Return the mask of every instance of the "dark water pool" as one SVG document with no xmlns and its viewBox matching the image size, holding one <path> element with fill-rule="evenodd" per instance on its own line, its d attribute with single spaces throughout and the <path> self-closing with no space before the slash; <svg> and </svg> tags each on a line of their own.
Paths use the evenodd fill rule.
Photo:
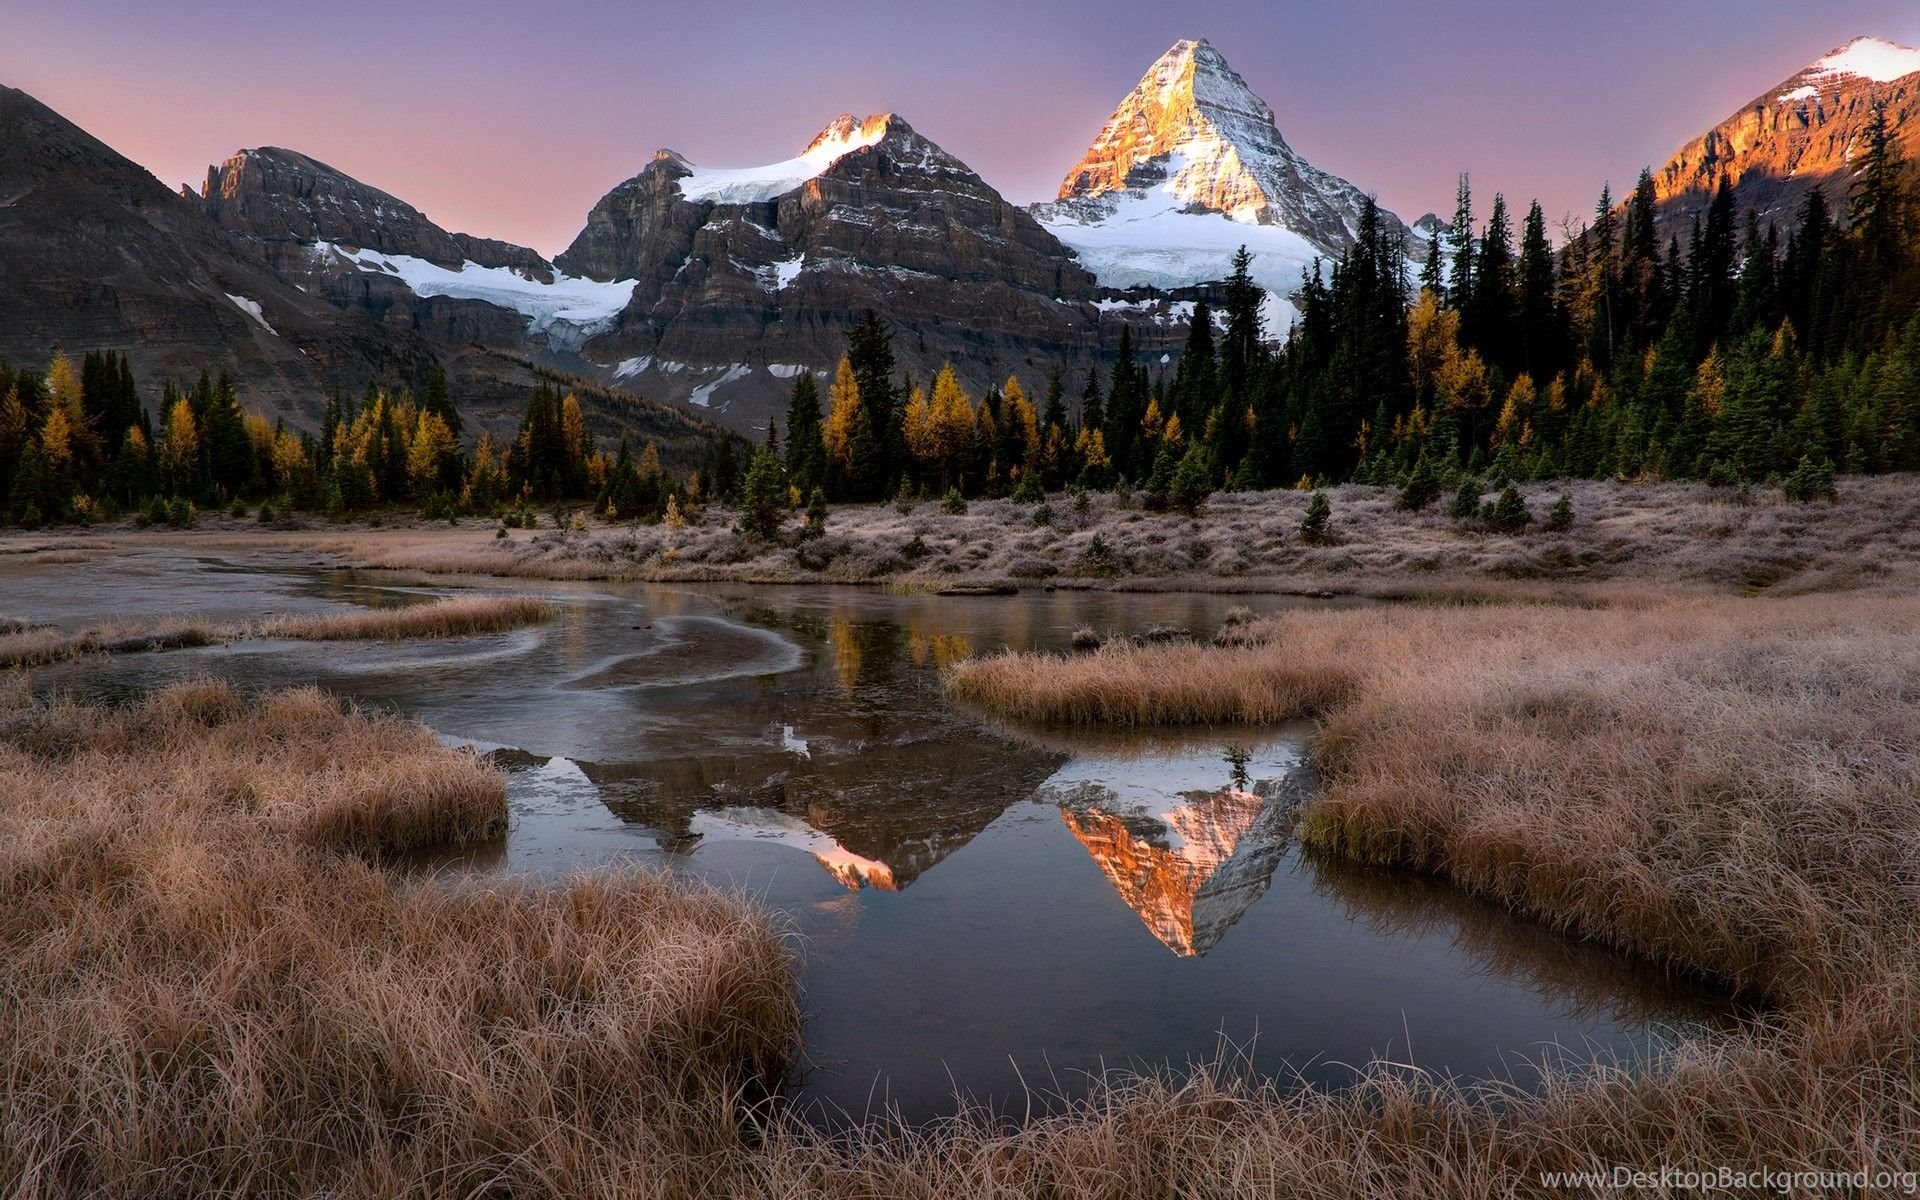
<svg viewBox="0 0 1920 1200">
<path fill-rule="evenodd" d="M 41 677 L 94 694 L 126 695 L 184 676 L 213 672 L 256 687 L 313 681 L 365 703 L 394 707 L 496 755 L 511 770 L 512 827 L 505 841 L 442 869 L 555 873 L 620 860 L 651 864 L 752 892 L 789 915 L 803 947 L 808 1059 L 799 1098 L 856 1115 L 890 1104 L 911 1120 L 951 1110 L 955 1092 L 1018 1108 L 1028 1088 L 1069 1095 L 1100 1069 L 1179 1067 L 1233 1049 L 1257 1068 L 1334 1086 L 1373 1057 L 1466 1076 L 1526 1078 L 1542 1055 L 1639 1056 L 1693 1023 L 1729 1020 L 1722 998 L 1594 947 L 1577 945 L 1432 881 L 1365 871 L 1304 855 L 1292 837 L 1298 805 L 1313 786 L 1303 767 L 1306 727 L 1141 738 L 1003 729 L 946 702 L 940 668 L 965 656 L 1012 648 L 1063 648 L 1078 626 L 1125 633 L 1170 623 L 1208 634 L 1235 603 L 1270 610 L 1292 599 L 1052 592 L 988 598 L 944 598 L 856 589 L 484 583 L 553 596 L 563 615 L 547 628 L 432 643 L 319 645 L 273 642 L 68 664 Z M 75 564 L 6 563 L 0 571 L 0 613 L 78 626 L 110 616 L 229 615 L 412 602 L 449 582 L 333 571 L 283 556 L 223 557 L 154 549 Z"/>
</svg>

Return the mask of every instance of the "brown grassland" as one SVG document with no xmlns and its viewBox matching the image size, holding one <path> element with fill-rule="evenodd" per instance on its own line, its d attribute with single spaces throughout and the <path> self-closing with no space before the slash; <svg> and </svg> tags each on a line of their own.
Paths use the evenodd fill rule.
<svg viewBox="0 0 1920 1200">
<path fill-rule="evenodd" d="M 1553 928 L 1716 981 L 1756 1002 L 1760 1015 L 1738 1029 L 1689 1035 L 1656 1063 L 1550 1071 L 1542 1086 L 1452 1082 L 1382 1063 L 1339 1092 L 1240 1077 L 1231 1068 L 1109 1080 L 1084 1101 L 1013 1124 L 970 1111 L 928 1128 L 869 1127 L 832 1136 L 743 1098 L 783 1067 L 799 1025 L 786 948 L 765 917 L 738 901 L 625 874 L 542 885 L 409 883 L 368 853 L 479 834 L 501 815 L 498 778 L 402 722 L 343 712 L 313 692 L 244 701 L 217 685 L 192 685 L 112 713 L 14 695 L 0 711 L 0 981 L 23 1033 L 0 1049 L 10 1126 L 0 1149 L 0 1190 L 27 1195 L 193 1195 L 209 1190 L 371 1196 L 1178 1197 L 1546 1196 L 1542 1172 L 1715 1167 L 1842 1171 L 1913 1170 L 1920 1162 L 1920 749 L 1920 491 L 1911 480 L 1844 480 L 1838 505 L 1736 504 L 1701 487 L 1578 485 L 1574 531 L 1509 538 L 1467 533 L 1366 488 L 1335 492 L 1336 546 L 1304 548 L 1286 533 L 1305 497 L 1221 498 L 1203 521 L 1107 514 L 1099 529 L 1137 568 L 1131 579 L 1050 577 L 1095 586 L 1306 586 L 1463 601 L 1301 611 L 1231 623 L 1212 644 L 1118 645 L 1074 656 L 1006 655 L 960 663 L 949 677 L 956 698 L 1011 721 L 1137 725 L 1312 719 L 1319 789 L 1300 818 L 1306 852 L 1437 876 Z M 492 540 L 490 531 L 345 531 L 267 534 L 365 565 L 532 575 L 653 571 L 621 538 L 735 536 L 705 528 Z M 925 577 L 986 577 L 1020 560 L 1026 536 L 1062 537 L 1047 563 L 1083 562 L 1088 526 L 1013 535 L 922 507 L 835 514 L 828 536 L 887 528 L 832 561 L 917 536 L 964 570 Z M 700 570 L 785 571 L 765 555 Z M 1157 536 L 1168 571 L 1137 570 Z"/>
<path fill-rule="evenodd" d="M 956 695 L 1012 719 L 1130 724 L 1319 718 L 1313 754 L 1322 789 L 1304 813 L 1300 836 L 1311 852 L 1439 875 L 1544 923 L 1722 983 L 1766 1003 L 1768 1015 L 1744 1032 L 1701 1036 L 1649 1071 L 1559 1080 L 1526 1098 L 1379 1079 L 1352 1097 L 1255 1106 L 1271 1165 L 1246 1145 L 1240 1175 L 1254 1194 L 1489 1196 L 1536 1190 L 1540 1171 L 1688 1165 L 1840 1170 L 1911 1169 L 1920 1158 L 1920 728 L 1920 603 L 1891 592 L 1772 599 L 1690 599 L 1607 608 L 1432 606 L 1290 613 L 1228 629 L 1218 645 L 1111 647 L 1078 657 L 1011 655 L 962 663 L 951 676 Z M 1341 1110 L 1354 1127 L 1336 1135 L 1322 1109 Z M 1239 1099 L 1219 1111 L 1247 1114 Z"/>
<path fill-rule="evenodd" d="M 125 709 L 32 698 L 17 680 L 0 695 L 0 982 L 8 1030 L 0 1045 L 6 1135 L 0 1138 L 0 1192 L 10 1197 L 642 1195 L 671 1180 L 679 1194 L 697 1194 L 712 1164 L 738 1152 L 742 1091 L 783 1071 L 798 1028 L 788 948 L 763 913 L 741 901 L 634 872 L 541 882 L 454 883 L 411 878 L 384 864 L 384 855 L 501 836 L 507 820 L 502 776 L 411 722 L 348 710 L 311 689 L 246 699 L 222 683 L 179 684 Z"/>
</svg>

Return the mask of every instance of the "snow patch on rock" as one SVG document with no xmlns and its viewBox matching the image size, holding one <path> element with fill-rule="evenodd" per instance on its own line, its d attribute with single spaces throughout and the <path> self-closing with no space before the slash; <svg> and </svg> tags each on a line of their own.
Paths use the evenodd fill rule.
<svg viewBox="0 0 1920 1200">
<path fill-rule="evenodd" d="M 277 332 L 265 318 L 260 303 L 254 300 L 243 296 L 227 293 L 227 298 L 254 321 L 269 333 L 278 336 Z"/>
<path fill-rule="evenodd" d="M 761 203 L 770 201 L 814 179 L 847 154 L 877 144 L 887 133 L 887 117 L 877 116 L 860 121 L 844 114 L 825 129 L 799 157 L 761 166 L 729 169 L 700 168 L 687 163 L 690 173 L 678 181 L 683 196 L 688 200 L 727 204 Z"/>
<path fill-rule="evenodd" d="M 752 372 L 752 367 L 745 364 L 736 364 L 726 369 L 717 379 L 696 386 L 689 397 L 689 403 L 699 407 L 711 407 L 714 396 L 718 389 L 748 377 Z"/>
<path fill-rule="evenodd" d="M 419 296 L 478 300 L 528 317 L 528 335 L 544 334 L 554 349 L 576 350 L 591 338 L 610 329 L 631 298 L 636 280 L 604 282 L 555 273 L 552 284 L 527 278 L 508 267 L 488 268 L 468 260 L 459 268 L 443 267 L 423 259 L 320 242 L 314 245 L 315 254 L 338 255 L 364 272 L 393 276 Z"/>
<path fill-rule="evenodd" d="M 1807 73 L 1815 75 L 1845 75 L 1859 77 L 1875 82 L 1891 82 L 1920 71 L 1920 50 L 1873 37 L 1860 37 L 1827 55 L 1810 67 Z"/>
</svg>

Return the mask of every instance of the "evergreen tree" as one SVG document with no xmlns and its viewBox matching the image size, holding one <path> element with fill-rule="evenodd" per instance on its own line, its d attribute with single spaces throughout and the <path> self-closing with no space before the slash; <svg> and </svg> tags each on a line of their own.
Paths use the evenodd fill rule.
<svg viewBox="0 0 1920 1200">
<path fill-rule="evenodd" d="M 1536 199 L 1530 206 L 1524 225 L 1517 269 L 1517 331 L 1520 337 L 1519 366 L 1537 380 L 1548 380 L 1563 367 L 1565 354 L 1563 324 L 1556 302 L 1557 287 L 1553 254 L 1547 238 L 1544 215 Z"/>
<path fill-rule="evenodd" d="M 794 486 L 808 492 L 826 484 L 827 451 L 822 432 L 822 416 L 817 385 L 810 371 L 803 371 L 796 377 L 790 396 L 787 412 L 787 473 Z"/>
<path fill-rule="evenodd" d="M 1315 490 L 1299 528 L 1300 537 L 1309 544 L 1325 544 L 1332 540 L 1330 500 L 1324 491 Z"/>
<path fill-rule="evenodd" d="M 1473 290 L 1475 267 L 1474 224 L 1470 180 L 1465 172 L 1458 179 L 1456 210 L 1451 228 L 1452 265 L 1451 286 L 1447 299 L 1451 306 L 1463 310 L 1470 302 Z"/>
<path fill-rule="evenodd" d="M 1464 342 L 1480 350 L 1486 360 L 1511 371 L 1516 365 L 1517 349 L 1514 343 L 1516 295 L 1511 228 L 1503 195 L 1496 193 L 1489 219 L 1476 257 L 1472 292 L 1464 305 L 1461 326 Z"/>
<path fill-rule="evenodd" d="M 754 449 L 743 487 L 740 522 L 741 531 L 752 536 L 770 540 L 776 538 L 785 516 L 787 501 L 786 486 L 776 452 L 770 446 Z"/>
</svg>

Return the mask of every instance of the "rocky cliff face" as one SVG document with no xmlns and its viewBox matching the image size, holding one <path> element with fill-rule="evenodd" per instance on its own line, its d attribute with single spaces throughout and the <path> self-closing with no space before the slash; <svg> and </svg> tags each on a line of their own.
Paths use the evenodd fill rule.
<svg viewBox="0 0 1920 1200">
<path fill-rule="evenodd" d="M 1144 285 L 1164 288 L 1200 284 L 1226 277 L 1233 253 L 1244 243 L 1254 255 L 1253 272 L 1259 282 L 1279 295 L 1290 295 L 1313 258 L 1334 259 L 1353 242 L 1365 197 L 1358 188 L 1309 164 L 1290 147 L 1277 129 L 1273 112 L 1205 39 L 1175 42 L 1121 101 L 1080 162 L 1068 171 L 1055 202 L 1034 209 L 1042 224 L 1076 251 L 1104 286 L 1120 288 Z M 1289 323 L 1288 313 L 1270 307 L 1270 327 Z M 1396 216 L 1381 213 L 1395 232 L 1408 232 Z"/>
<path fill-rule="evenodd" d="M 894 347 L 904 366 L 924 377 L 949 360 L 969 385 L 979 390 L 1011 373 L 1090 363 L 1111 350 L 1121 320 L 1137 321 L 1149 346 L 1178 336 L 1131 313 L 1116 317 L 1096 307 L 1097 283 L 1030 214 L 1006 201 L 969 168 L 894 115 L 837 118 L 796 158 L 758 168 L 711 171 L 667 150 L 596 204 L 581 235 L 555 263 L 561 270 L 602 280 L 634 280 L 632 297 L 615 330 L 588 345 L 587 355 L 648 392 L 682 395 L 750 426 L 782 402 L 790 379 L 801 370 L 826 371 L 844 349 L 844 332 L 868 307 L 884 313 L 899 331 Z"/>
<path fill-rule="evenodd" d="M 422 340 L 385 331 L 297 290 L 234 241 L 199 205 L 186 202 L 146 172 L 21 91 L 0 87 L 0 355 L 18 363 L 43 363 L 53 348 L 126 350 L 150 397 L 164 378 L 191 380 L 203 369 L 231 371 L 246 386 L 250 403 L 311 428 L 331 388 L 355 389 L 371 377 L 394 372 L 412 378 L 432 357 Z"/>
<path fill-rule="evenodd" d="M 1810 188 L 1821 188 L 1837 213 L 1843 212 L 1854 160 L 1864 151 L 1864 135 L 1875 105 L 1884 105 L 1888 125 L 1910 159 L 1920 153 L 1920 51 L 1873 38 L 1859 38 L 1835 50 L 1767 92 L 1681 149 L 1654 175 L 1663 232 L 1684 238 L 1693 216 L 1703 214 L 1723 174 L 1733 186 L 1737 209 L 1757 209 L 1762 222 L 1790 229 Z"/>
<path fill-rule="evenodd" d="M 1286 848 L 1288 828 L 1282 808 L 1249 791 L 1229 790 L 1190 798 L 1159 819 L 1127 817 L 1080 797 L 1061 810 L 1063 822 L 1088 852 L 1125 903 L 1136 912 L 1147 929 L 1178 956 L 1204 956 L 1249 907 L 1263 895 Z"/>
<path fill-rule="evenodd" d="M 553 266 L 532 250 L 500 241 L 447 232 L 411 205 L 302 153 L 275 147 L 244 150 L 210 169 L 197 200 L 219 226 L 264 260 L 276 274 L 338 307 L 367 315 L 386 328 L 454 345 L 475 343 L 509 349 L 527 349 L 529 325 L 527 305 L 501 304 L 488 272 L 508 281 L 516 294 L 534 295 L 555 281 Z M 428 275 L 444 286 L 424 285 Z"/>
</svg>

